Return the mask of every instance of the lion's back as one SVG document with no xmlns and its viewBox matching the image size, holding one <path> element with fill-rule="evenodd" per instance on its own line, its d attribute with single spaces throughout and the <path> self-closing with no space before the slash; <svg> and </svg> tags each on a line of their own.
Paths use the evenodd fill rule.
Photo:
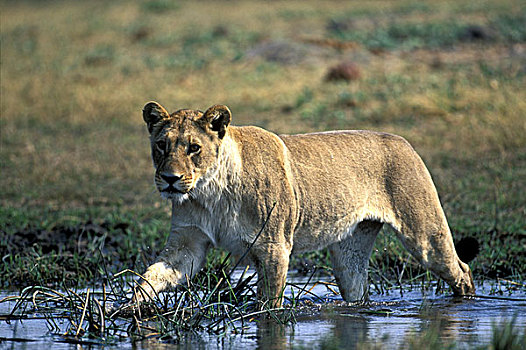
<svg viewBox="0 0 526 350">
<path fill-rule="evenodd" d="M 391 134 L 360 130 L 343 131 L 336 131 L 294 135 L 280 135 L 288 150 L 290 158 L 295 167 L 299 177 L 313 177 L 320 180 L 334 178 L 336 183 L 345 178 L 347 182 L 354 178 L 360 182 L 381 181 L 384 173 L 396 163 L 412 163 L 417 156 L 413 149 L 406 140 L 399 136 Z"/>
</svg>

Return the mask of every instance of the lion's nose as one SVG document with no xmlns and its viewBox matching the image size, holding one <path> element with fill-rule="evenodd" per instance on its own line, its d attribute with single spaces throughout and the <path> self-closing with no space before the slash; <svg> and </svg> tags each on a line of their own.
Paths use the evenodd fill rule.
<svg viewBox="0 0 526 350">
<path fill-rule="evenodd" d="M 161 174 L 161 178 L 165 180 L 169 185 L 172 185 L 183 177 L 181 176 L 183 175 L 179 176 L 172 174 Z"/>
</svg>

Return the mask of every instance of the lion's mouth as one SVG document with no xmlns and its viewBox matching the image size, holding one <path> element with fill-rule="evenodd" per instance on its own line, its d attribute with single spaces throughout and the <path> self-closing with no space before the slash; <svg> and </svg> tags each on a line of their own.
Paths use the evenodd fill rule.
<svg viewBox="0 0 526 350">
<path fill-rule="evenodd" d="M 169 186 L 159 192 L 169 195 L 181 194 L 185 194 L 191 191 L 189 190 L 185 190 L 187 191 L 180 190 L 171 185 L 169 185 Z"/>
</svg>

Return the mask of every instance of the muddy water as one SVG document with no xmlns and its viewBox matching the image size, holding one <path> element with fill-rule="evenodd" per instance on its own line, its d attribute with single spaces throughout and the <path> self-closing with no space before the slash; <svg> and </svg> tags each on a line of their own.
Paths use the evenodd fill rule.
<svg viewBox="0 0 526 350">
<path fill-rule="evenodd" d="M 474 298 L 470 300 L 460 300 L 442 295 L 435 295 L 432 289 L 424 292 L 419 288 L 404 287 L 402 296 L 399 290 L 391 290 L 388 295 L 372 295 L 370 304 L 360 306 L 346 304 L 323 284 L 310 283 L 306 290 L 313 287 L 312 292 L 324 300 L 304 296 L 302 305 L 295 309 L 296 323 L 283 326 L 268 320 L 255 320 L 248 323 L 248 327 L 243 334 L 220 336 L 205 334 L 189 334 L 181 338 L 178 344 L 161 342 L 155 339 L 133 343 L 129 338 L 117 340 L 111 345 L 83 344 L 81 348 L 157 349 L 172 348 L 232 349 L 306 349 L 335 346 L 339 348 L 350 349 L 356 348 L 356 344 L 365 342 L 382 343 L 383 347 L 397 348 L 409 337 L 429 329 L 437 329 L 441 341 L 445 343 L 454 341 L 461 347 L 469 347 L 488 343 L 491 338 L 493 325 L 512 318 L 515 314 L 517 328 L 523 330 L 526 326 L 526 291 L 524 287 L 512 291 L 505 285 L 497 286 L 493 283 L 486 283 L 478 288 L 477 294 L 497 296 L 516 300 Z M 45 319 L 9 322 L 0 321 L 0 348 L 36 348 L 51 347 L 55 349 L 78 349 L 79 345 L 66 343 L 60 336 L 50 336 Z M 8 314 L 15 302 L 2 302 L 0 306 L 0 315 Z M 307 281 L 304 277 L 289 276 L 290 282 L 303 287 Z M 504 295 L 493 293 L 497 290 L 505 291 Z M 9 294 L 0 293 L 0 299 Z M 292 293 L 290 286 L 286 293 Z M 298 294 L 298 288 L 293 293 Z"/>
</svg>

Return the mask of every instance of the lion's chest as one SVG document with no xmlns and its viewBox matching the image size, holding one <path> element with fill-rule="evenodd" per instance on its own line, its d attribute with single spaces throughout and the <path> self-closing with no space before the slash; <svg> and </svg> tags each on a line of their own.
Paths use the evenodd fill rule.
<svg viewBox="0 0 526 350">
<path fill-rule="evenodd" d="M 205 235 L 209 238 L 210 242 L 215 246 L 224 248 L 234 253 L 243 249 L 244 245 L 243 242 L 249 229 L 240 221 L 238 205 L 223 198 L 222 200 L 210 201 L 204 204 L 198 203 L 188 203 L 179 207 L 174 209 L 172 216 L 172 228 L 176 230 L 182 228 L 188 227 L 197 228 Z"/>
</svg>

